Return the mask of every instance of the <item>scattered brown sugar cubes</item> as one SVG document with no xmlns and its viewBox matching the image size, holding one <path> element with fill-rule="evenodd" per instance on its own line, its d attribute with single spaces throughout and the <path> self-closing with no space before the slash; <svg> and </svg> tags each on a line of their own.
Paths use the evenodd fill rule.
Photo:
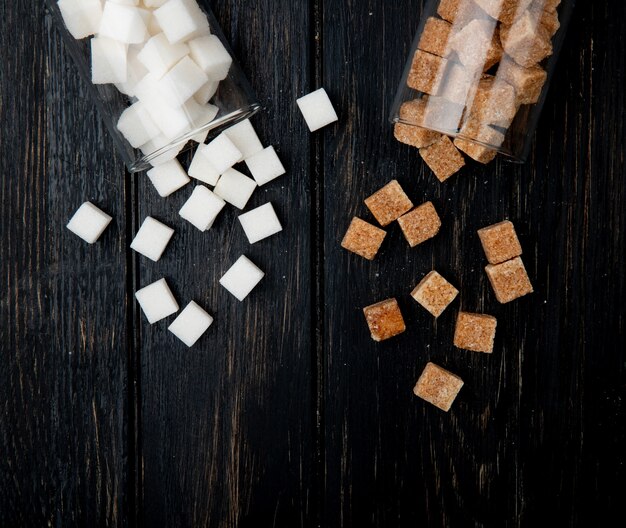
<svg viewBox="0 0 626 528">
<path fill-rule="evenodd" d="M 517 113 L 518 107 L 516 95 L 514 87 L 502 80 L 490 75 L 485 75 L 478 84 L 478 86 L 471 110 L 471 117 L 483 123 L 508 128 Z"/>
<path fill-rule="evenodd" d="M 518 104 L 533 104 L 538 101 L 547 78 L 547 72 L 540 66 L 534 65 L 529 68 L 525 68 L 516 64 L 514 61 L 505 57 L 501 62 L 497 71 L 497 78 L 502 80 L 513 86 L 515 90 Z"/>
<path fill-rule="evenodd" d="M 497 322 L 496 318 L 489 315 L 464 312 L 460 312 L 457 319 L 454 337 L 454 345 L 459 348 L 475 352 L 492 353 L 494 344 Z"/>
<path fill-rule="evenodd" d="M 435 17 L 429 17 L 426 22 L 418 45 L 419 49 L 441 57 L 446 57 L 449 50 L 449 39 L 452 26 L 449 22 Z"/>
<path fill-rule="evenodd" d="M 342 247 L 368 260 L 373 260 L 378 252 L 386 236 L 386 232 L 379 228 L 364 221 L 357 217 L 354 217 L 347 231 L 341 244 Z"/>
<path fill-rule="evenodd" d="M 415 288 L 411 294 L 415 301 L 416 301 L 437 319 L 443 312 L 454 300 L 458 296 L 459 291 L 436 271 L 433 270 L 425 276 Z"/>
<path fill-rule="evenodd" d="M 437 407 L 445 412 L 449 411 L 464 383 L 460 377 L 433 363 L 429 362 L 422 373 L 415 386 L 413 391 L 415 395 Z"/>
<path fill-rule="evenodd" d="M 485 270 L 498 301 L 503 304 L 510 302 L 533 292 L 533 288 L 522 260 L 519 256 L 513 259 L 496 265 L 488 265 Z"/>
<path fill-rule="evenodd" d="M 398 304 L 395 298 L 392 298 L 367 307 L 363 309 L 364 314 L 373 340 L 379 342 L 393 337 L 403 333 L 406 329 L 404 320 Z"/>
<path fill-rule="evenodd" d="M 499 62 L 502 56 L 503 50 L 500 41 L 499 29 L 495 20 L 491 19 L 477 19 L 470 22 L 456 33 L 450 40 L 450 47 L 456 54 L 461 63 L 466 67 L 474 71 L 486 71 Z"/>
<path fill-rule="evenodd" d="M 522 13 L 527 9 L 532 2 L 532 0 L 472 0 L 491 17 L 500 21 L 506 24 L 510 24 Z"/>
<path fill-rule="evenodd" d="M 365 200 L 365 204 L 379 223 L 383 227 L 388 225 L 413 208 L 413 204 L 401 187 L 397 180 L 393 180 Z"/>
<path fill-rule="evenodd" d="M 448 62 L 446 59 L 418 49 L 414 56 L 407 82 L 408 86 L 413 89 L 425 93 L 435 95 L 440 91 L 441 84 Z"/>
<path fill-rule="evenodd" d="M 491 265 L 496 265 L 522 255 L 522 249 L 513 224 L 513 223 L 507 220 L 478 230 L 478 234 L 487 259 Z"/>
<path fill-rule="evenodd" d="M 448 136 L 442 136 L 440 139 L 428 147 L 420 149 L 420 155 L 424 161 L 433 172 L 439 181 L 443 182 L 459 171 L 465 164 L 465 160 Z"/>
<path fill-rule="evenodd" d="M 399 218 L 398 222 L 406 239 L 412 248 L 434 237 L 438 233 L 441 226 L 441 221 L 432 202 L 426 202 Z"/>
<path fill-rule="evenodd" d="M 508 55 L 519 65 L 527 68 L 539 63 L 552 54 L 553 50 L 551 39 L 548 29 L 544 25 L 540 24 L 538 19 L 529 11 L 525 11 L 508 29 L 504 25 L 501 31 L 501 38 L 504 51 Z"/>
</svg>

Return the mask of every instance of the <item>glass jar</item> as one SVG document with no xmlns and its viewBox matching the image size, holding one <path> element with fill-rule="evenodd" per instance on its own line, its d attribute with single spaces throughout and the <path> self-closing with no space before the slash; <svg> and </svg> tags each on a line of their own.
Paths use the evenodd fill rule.
<svg viewBox="0 0 626 528">
<path fill-rule="evenodd" d="M 392 110 L 391 119 L 393 123 L 411 126 L 401 140 L 419 147 L 433 137 L 433 132 L 450 136 L 459 150 L 476 160 L 485 163 L 492 159 L 496 151 L 519 163 L 526 160 L 574 4 L 574 0 L 429 0 L 426 5 L 404 74 Z"/>
<path fill-rule="evenodd" d="M 175 117 L 189 120 L 181 133 L 165 134 L 160 132 L 157 136 L 142 144 L 133 146 L 118 126 L 121 116 L 133 103 L 142 102 L 142 96 L 135 92 L 135 87 L 152 72 L 144 68 L 139 79 L 133 79 L 133 89 L 124 83 L 110 84 L 92 84 L 92 35 L 78 39 L 73 36 L 66 24 L 57 0 L 46 0 L 48 9 L 81 76 L 88 85 L 99 112 L 122 158 L 131 172 L 138 172 L 172 159 L 182 152 L 218 133 L 232 125 L 255 114 L 260 108 L 253 90 L 237 62 L 211 10 L 196 4 L 196 0 L 183 0 L 183 4 L 189 5 L 207 17 L 198 36 L 214 36 L 220 41 L 233 60 L 224 78 L 217 83 L 212 80 L 204 86 L 182 106 L 178 102 L 174 104 Z M 139 66 L 136 71 L 143 70 L 136 57 L 145 43 L 137 44 L 126 44 L 128 68 L 128 84 L 132 77 L 130 67 L 132 59 Z M 158 24 L 148 21 L 151 11 L 141 9 L 147 31 L 146 41 L 162 32 Z M 163 107 L 163 122 L 173 122 L 166 112 L 171 111 L 169 104 Z M 164 2 L 152 2 L 152 5 L 162 5 Z"/>
</svg>

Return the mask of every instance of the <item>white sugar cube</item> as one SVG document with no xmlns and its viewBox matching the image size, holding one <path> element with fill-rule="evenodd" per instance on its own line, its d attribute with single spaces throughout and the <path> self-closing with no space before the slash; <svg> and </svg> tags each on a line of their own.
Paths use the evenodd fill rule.
<svg viewBox="0 0 626 528">
<path fill-rule="evenodd" d="M 154 122 L 142 101 L 137 101 L 123 112 L 117 124 L 117 128 L 124 136 L 133 148 L 138 148 L 145 144 L 156 137 L 160 134 L 160 130 Z"/>
<path fill-rule="evenodd" d="M 153 324 L 171 315 L 180 309 L 165 279 L 163 278 L 143 288 L 136 292 L 135 296 L 149 323 Z"/>
<path fill-rule="evenodd" d="M 127 48 L 126 44 L 104 37 L 96 37 L 91 40 L 92 74 L 92 82 L 95 84 L 120 83 L 125 83 L 128 77 L 127 68 Z"/>
<path fill-rule="evenodd" d="M 209 102 L 213 97 L 217 91 L 219 86 L 219 81 L 215 81 L 209 78 L 209 81 L 202 86 L 194 95 L 194 99 L 200 104 L 205 104 Z"/>
<path fill-rule="evenodd" d="M 277 155 L 273 146 L 270 146 L 245 160 L 247 166 L 258 185 L 260 186 L 264 185 L 280 176 L 285 174 L 285 169 Z"/>
<path fill-rule="evenodd" d="M 148 38 L 148 33 L 144 17 L 139 8 L 133 6 L 118 4 L 107 0 L 104 6 L 99 32 L 100 36 L 107 37 L 123 43 L 132 44 L 136 44 L 144 42 Z"/>
<path fill-rule="evenodd" d="M 178 161 L 174 159 L 153 168 L 146 173 L 148 177 L 161 197 L 167 197 L 190 182 L 190 179 Z"/>
<path fill-rule="evenodd" d="M 194 178 L 215 187 L 219 179 L 220 174 L 211 163 L 206 153 L 206 145 L 199 145 L 193 158 L 188 171 L 189 175 Z"/>
<path fill-rule="evenodd" d="M 173 229 L 153 218 L 149 216 L 147 216 L 132 242 L 130 248 L 153 261 L 156 262 L 160 259 L 174 233 Z"/>
<path fill-rule="evenodd" d="M 196 121 L 201 116 L 202 107 L 192 99 L 179 108 L 173 108 L 167 105 L 159 105 L 158 99 L 151 100 L 151 103 L 145 103 L 145 99 L 139 99 L 145 104 L 148 112 L 155 123 L 164 136 L 170 140 L 176 139 L 192 130 Z"/>
<path fill-rule="evenodd" d="M 199 114 L 193 124 L 193 129 L 199 129 L 209 124 L 214 121 L 219 111 L 218 107 L 210 104 L 200 105 Z M 191 138 L 194 141 L 201 144 L 205 142 L 211 129 L 207 128 Z M 188 104 L 192 101 L 190 100 L 187 104 Z"/>
<path fill-rule="evenodd" d="M 187 347 L 192 347 L 208 329 L 213 322 L 213 318 L 203 309 L 196 303 L 192 301 L 187 306 L 179 315 L 169 327 L 168 330 L 181 340 Z"/>
<path fill-rule="evenodd" d="M 230 127 L 224 132 L 241 153 L 244 160 L 262 151 L 263 150 L 263 146 L 254 128 L 249 119 L 246 119 Z"/>
<path fill-rule="evenodd" d="M 226 48 L 217 36 L 213 35 L 207 35 L 188 41 L 191 57 L 200 68 L 214 80 L 224 80 L 228 75 L 233 60 Z"/>
<path fill-rule="evenodd" d="M 154 78 L 159 79 L 165 75 L 170 69 L 189 53 L 189 48 L 185 43 L 170 44 L 166 37 L 163 33 L 159 33 L 148 40 L 141 51 L 138 55 L 138 59 L 149 72 L 153 74 Z"/>
<path fill-rule="evenodd" d="M 221 285 L 240 301 L 244 300 L 258 284 L 263 278 L 265 274 L 253 263 L 246 256 L 241 256 L 219 281 Z"/>
<path fill-rule="evenodd" d="M 120 92 L 131 97 L 135 97 L 135 90 L 137 85 L 145 76 L 148 72 L 142 63 L 137 58 L 141 49 L 141 45 L 132 45 L 128 47 L 127 60 L 127 81 L 123 83 L 116 83 L 116 86 Z"/>
<path fill-rule="evenodd" d="M 75 39 L 82 39 L 86 37 L 97 33 L 100 26 L 102 15 L 102 9 L 101 0 L 59 0 L 58 5 L 67 29 Z"/>
<path fill-rule="evenodd" d="M 328 96 L 324 88 L 321 88 L 297 100 L 297 103 L 304 118 L 311 132 L 316 131 L 334 122 L 338 121 L 338 117 Z"/>
<path fill-rule="evenodd" d="M 177 43 L 193 37 L 195 33 L 208 29 L 208 21 L 205 15 L 194 0 L 169 0 L 160 7 L 154 11 L 154 15 L 163 31 L 171 43 Z"/>
<path fill-rule="evenodd" d="M 218 215 L 225 205 L 224 201 L 204 186 L 197 186 L 188 200 L 179 211 L 180 216 L 189 222 L 202 232 L 210 229 Z"/>
<path fill-rule="evenodd" d="M 172 160 L 177 156 L 187 143 L 186 141 L 175 143 L 163 135 L 160 135 L 139 148 L 146 157 L 150 157 L 149 162 L 153 167 L 159 166 Z"/>
<path fill-rule="evenodd" d="M 171 106 L 180 106 L 189 100 L 202 87 L 209 81 L 208 76 L 197 66 L 193 60 L 186 56 L 177 63 L 158 83 L 159 89 L 163 97 L 168 101 Z"/>
<path fill-rule="evenodd" d="M 228 137 L 223 133 L 206 145 L 204 152 L 207 157 L 219 174 L 223 174 L 224 172 L 243 159 L 242 154 Z"/>
<path fill-rule="evenodd" d="M 239 220 L 250 243 L 252 244 L 269 237 L 282 231 L 282 227 L 280 222 L 271 203 L 268 203 L 239 216 Z"/>
<path fill-rule="evenodd" d="M 220 178 L 214 190 L 215 194 L 222 198 L 222 199 L 240 209 L 244 209 L 257 186 L 256 182 L 235 169 L 228 169 Z"/>
<path fill-rule="evenodd" d="M 90 202 L 84 202 L 73 216 L 66 227 L 75 234 L 91 245 L 97 241 L 111 221 L 112 217 L 102 211 Z"/>
</svg>

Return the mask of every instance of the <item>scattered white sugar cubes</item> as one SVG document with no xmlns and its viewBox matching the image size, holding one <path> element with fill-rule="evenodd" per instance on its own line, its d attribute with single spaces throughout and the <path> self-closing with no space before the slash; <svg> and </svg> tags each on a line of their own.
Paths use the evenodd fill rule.
<svg viewBox="0 0 626 528">
<path fill-rule="evenodd" d="M 153 324 L 177 312 L 179 307 L 165 279 L 163 278 L 143 288 L 136 292 L 135 296 L 149 323 Z"/>
<path fill-rule="evenodd" d="M 258 284 L 263 278 L 265 274 L 251 261 L 246 256 L 241 256 L 231 268 L 226 273 L 220 280 L 220 284 L 240 301 L 244 300 Z"/>
<path fill-rule="evenodd" d="M 168 329 L 186 345 L 191 348 L 208 329 L 213 322 L 213 318 L 203 309 L 196 303 L 192 301 L 183 310 L 173 322 Z"/>
<path fill-rule="evenodd" d="M 153 218 L 148 216 L 144 221 L 137 234 L 133 240 L 130 247 L 135 251 L 155 262 L 160 259 L 174 233 L 173 229 Z"/>
<path fill-rule="evenodd" d="M 160 7 L 154 11 L 154 16 L 168 39 L 173 44 L 183 41 L 208 28 L 208 20 L 197 4 L 195 0 L 169 0 Z"/>
<path fill-rule="evenodd" d="M 153 168 L 146 173 L 148 177 L 161 197 L 167 197 L 190 182 L 190 179 L 179 162 L 174 159 Z"/>
<path fill-rule="evenodd" d="M 195 226 L 198 230 L 203 231 L 210 229 L 218 215 L 226 204 L 222 199 L 207 188 L 203 186 L 197 186 L 188 200 L 179 211 L 180 216 Z"/>
<path fill-rule="evenodd" d="M 90 202 L 84 202 L 73 216 L 66 227 L 75 234 L 91 245 L 97 241 L 111 221 L 112 217 L 105 213 Z"/>
<path fill-rule="evenodd" d="M 204 154 L 219 174 L 223 174 L 225 172 L 238 162 L 242 161 L 243 157 L 241 152 L 228 137 L 226 134 L 222 133 L 216 138 L 204 147 Z"/>
<path fill-rule="evenodd" d="M 235 169 L 228 169 L 220 178 L 214 190 L 215 194 L 227 202 L 233 205 L 239 209 L 244 209 L 257 186 L 256 182 Z"/>
<path fill-rule="evenodd" d="M 199 145 L 191 162 L 188 173 L 192 177 L 209 185 L 215 186 L 219 180 L 220 174 L 215 168 L 210 161 L 206 151 L 207 150 L 206 145 Z"/>
<path fill-rule="evenodd" d="M 125 83 L 128 77 L 127 66 L 127 45 L 118 41 L 105 37 L 96 37 L 91 40 L 92 74 L 92 84 Z"/>
<path fill-rule="evenodd" d="M 304 118 L 311 132 L 314 132 L 334 122 L 338 121 L 338 117 L 328 96 L 325 89 L 321 88 L 297 100 L 297 103 Z"/>
<path fill-rule="evenodd" d="M 123 112 L 117 124 L 117 128 L 124 136 L 133 148 L 138 148 L 152 140 L 160 134 L 160 130 L 151 117 L 146 107 L 141 101 L 137 101 Z"/>
<path fill-rule="evenodd" d="M 185 56 L 158 82 L 158 86 L 161 96 L 165 98 L 171 106 L 180 106 L 187 102 L 193 95 L 209 81 L 208 76 L 196 65 L 194 61 L 187 56 Z"/>
<path fill-rule="evenodd" d="M 189 53 L 189 48 L 185 43 L 170 44 L 166 37 L 163 33 L 159 33 L 148 40 L 138 55 L 138 60 L 143 64 L 145 68 L 157 78 L 161 78 L 178 62 Z"/>
<path fill-rule="evenodd" d="M 136 44 L 144 42 L 148 36 L 148 32 L 144 17 L 143 10 L 137 7 L 113 2 L 109 0 L 104 5 L 101 22 L 99 30 L 99 36 L 107 37 L 126 44 Z"/>
<path fill-rule="evenodd" d="M 102 15 L 102 9 L 101 0 L 59 0 L 58 5 L 67 29 L 75 39 L 81 39 L 97 33 L 100 26 Z"/>
<path fill-rule="evenodd" d="M 271 203 L 268 203 L 239 216 L 239 220 L 250 243 L 253 244 L 264 239 L 269 237 L 282 231 L 282 227 L 280 222 Z"/>
<path fill-rule="evenodd" d="M 217 36 L 213 35 L 207 35 L 188 41 L 191 57 L 202 70 L 213 79 L 219 81 L 224 80 L 227 76 L 233 61 L 229 53 Z"/>
<path fill-rule="evenodd" d="M 244 160 L 262 151 L 263 150 L 263 146 L 254 128 L 249 119 L 246 119 L 227 129 L 224 133 L 232 142 L 241 153 Z"/>
<path fill-rule="evenodd" d="M 264 185 L 280 176 L 284 175 L 286 172 L 272 145 L 245 160 L 246 164 L 257 184 L 260 186 Z"/>
</svg>

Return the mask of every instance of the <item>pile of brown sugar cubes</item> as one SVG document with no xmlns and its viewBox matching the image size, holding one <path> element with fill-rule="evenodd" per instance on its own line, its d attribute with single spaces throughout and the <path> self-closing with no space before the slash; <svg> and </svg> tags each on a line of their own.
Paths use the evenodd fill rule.
<svg viewBox="0 0 626 528">
<path fill-rule="evenodd" d="M 407 86 L 420 93 L 415 99 L 405 102 L 399 110 L 399 121 L 395 126 L 395 136 L 398 141 L 418 148 L 422 158 L 442 183 L 465 166 L 464 154 L 483 165 L 491 162 L 505 143 L 505 139 L 517 116 L 522 120 L 527 113 L 521 111 L 527 105 L 535 105 L 539 100 L 548 75 L 542 64 L 553 52 L 552 40 L 560 26 L 557 8 L 562 0 L 441 0 L 435 16 L 428 18 L 421 34 L 407 80 Z"/>
<path fill-rule="evenodd" d="M 393 180 L 364 201 L 381 228 L 357 217 L 353 218 L 341 244 L 343 248 L 368 260 L 374 260 L 388 233 L 383 228 L 397 221 L 409 245 L 414 247 L 436 236 L 443 224 L 434 206 L 430 201 L 416 207 L 396 180 Z M 533 292 L 532 286 L 521 258 L 522 249 L 513 225 L 509 220 L 479 230 L 478 235 L 489 263 L 485 269 L 497 299 L 501 303 L 507 303 Z M 497 321 L 494 316 L 460 311 L 457 318 L 453 344 L 458 348 L 475 352 L 493 353 Z M 463 384 L 460 377 L 432 363 L 428 363 L 413 390 L 416 395 L 445 411 L 449 410 Z M 459 295 L 459 290 L 434 269 L 420 281 L 411 293 L 411 297 L 437 319 Z M 372 339 L 378 342 L 394 337 L 406 331 L 406 325 L 397 300 L 390 298 L 366 307 L 363 311 Z"/>
</svg>

